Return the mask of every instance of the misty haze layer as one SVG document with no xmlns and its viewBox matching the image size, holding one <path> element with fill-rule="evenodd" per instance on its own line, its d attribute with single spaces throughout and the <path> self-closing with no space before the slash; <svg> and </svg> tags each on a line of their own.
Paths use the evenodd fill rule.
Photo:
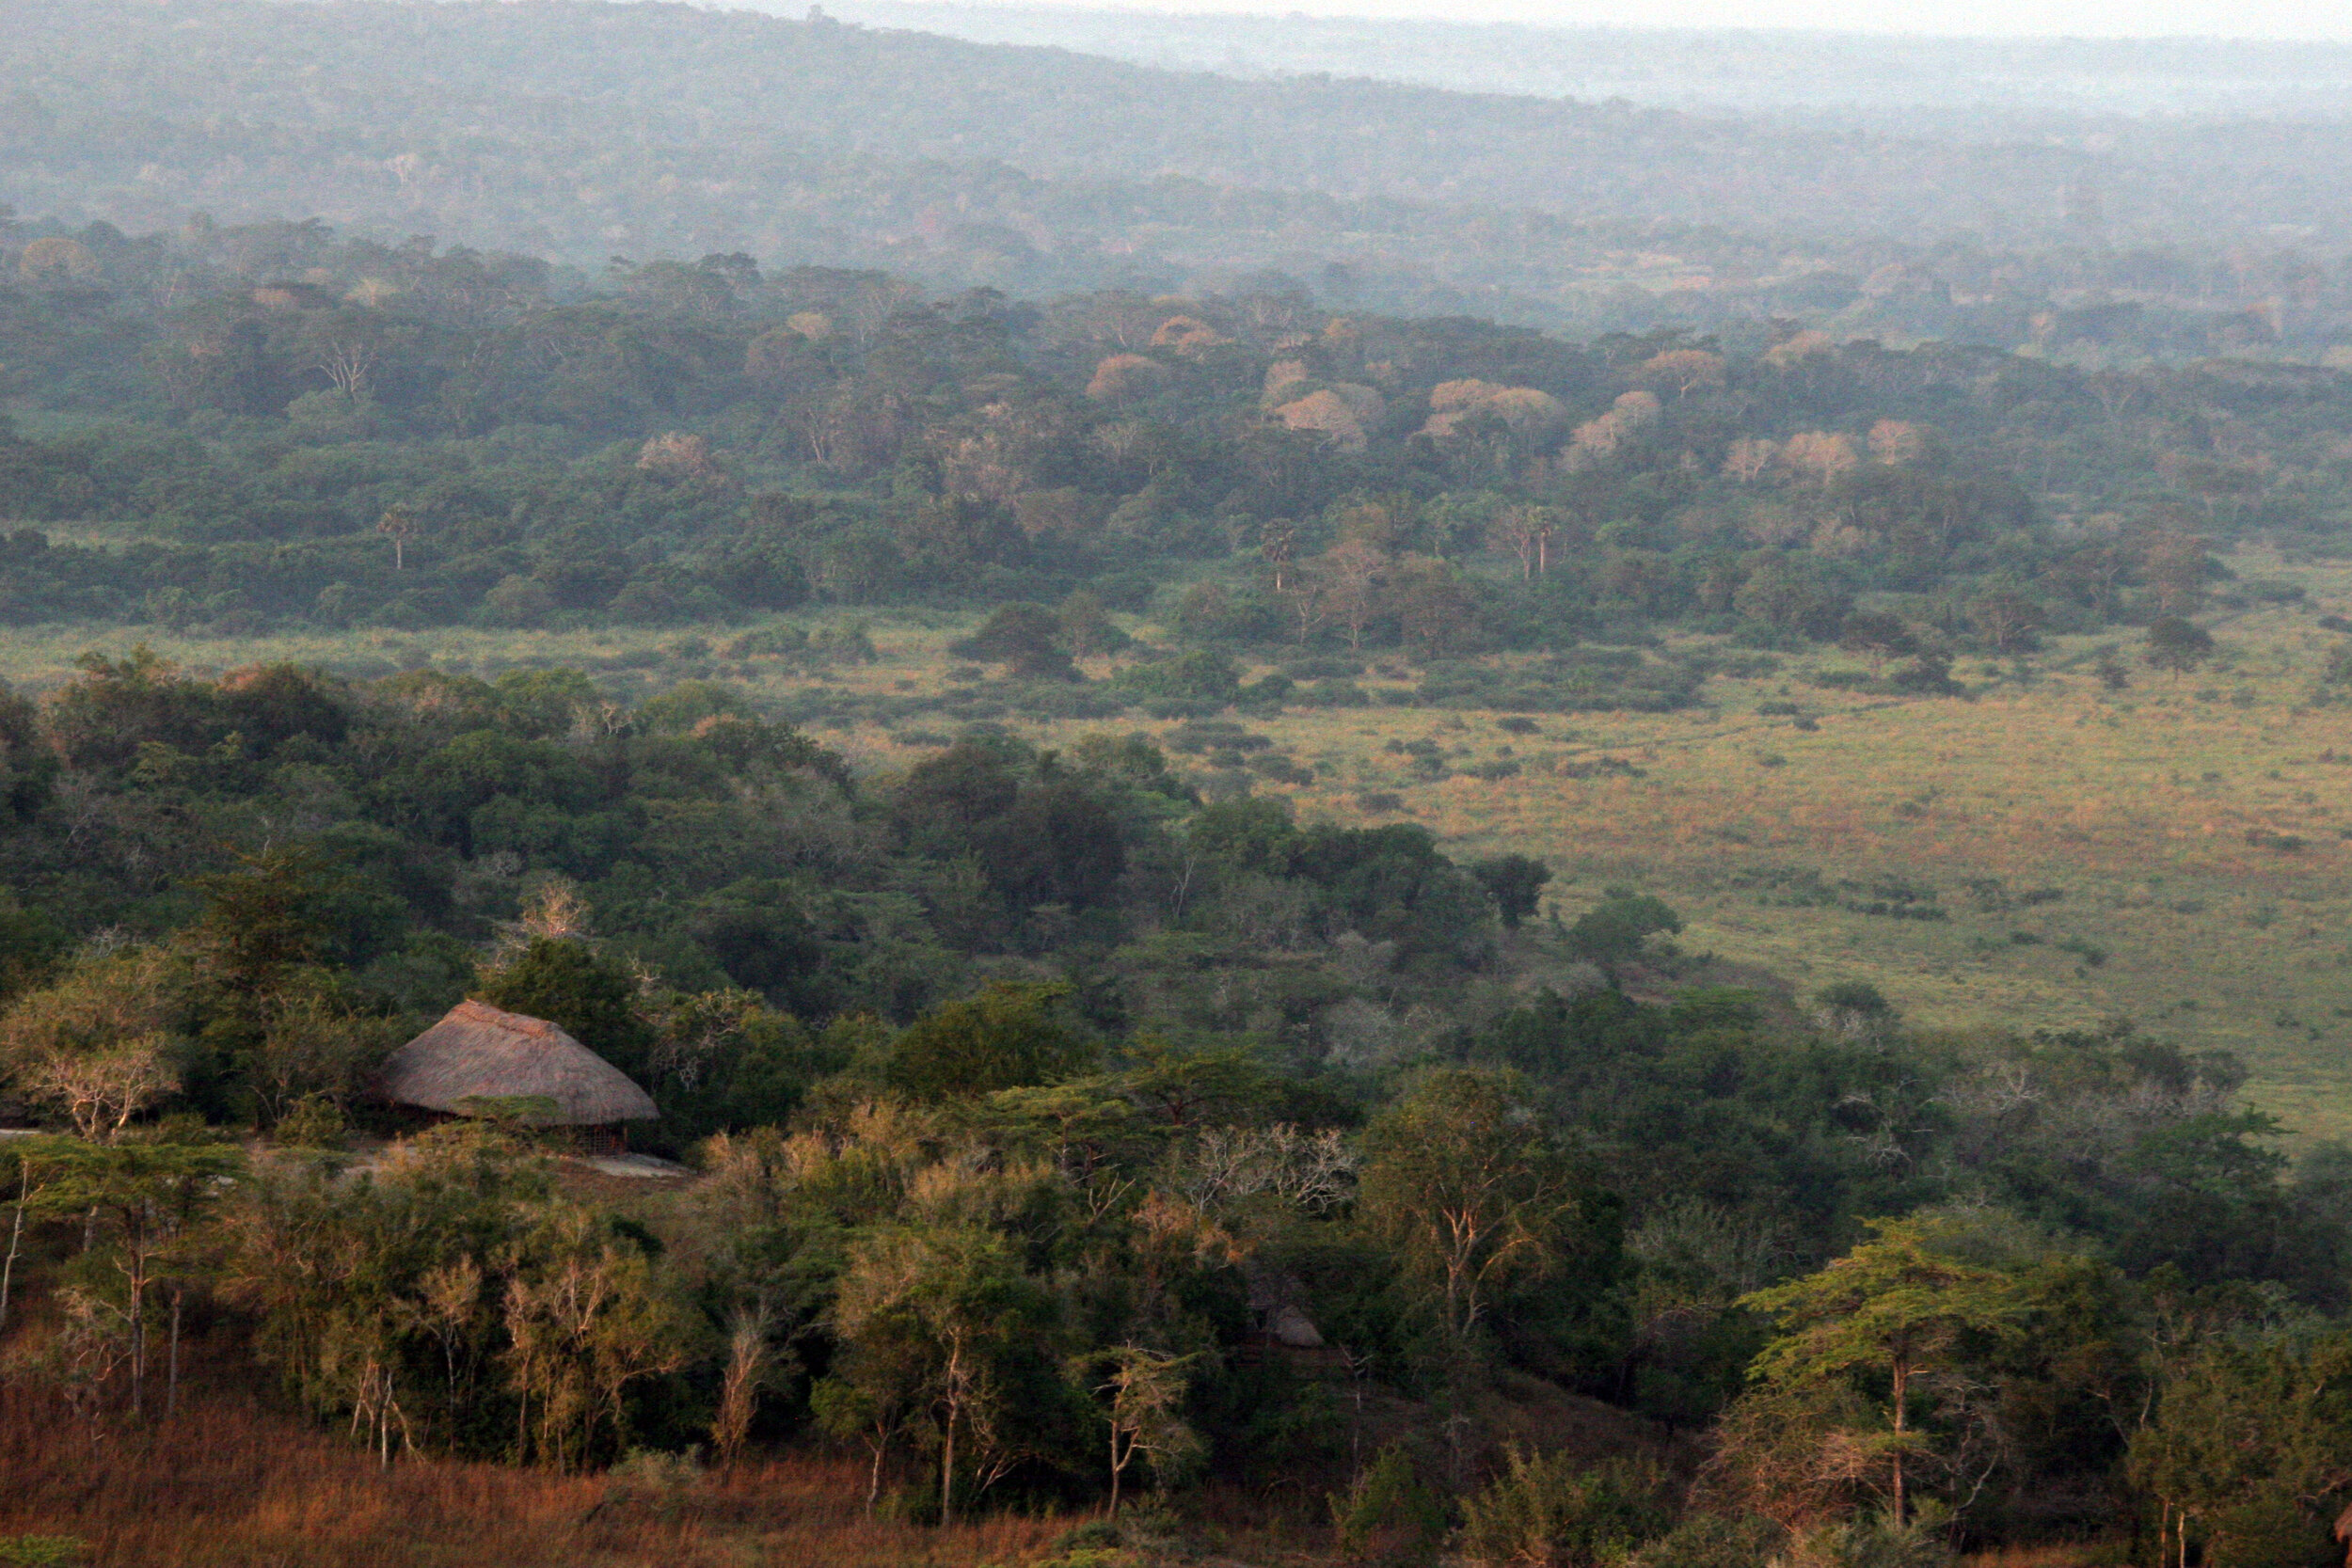
<svg viewBox="0 0 2352 1568">
<path fill-rule="evenodd" d="M 1772 30 L 1703 31 L 1290 15 L 1139 14 L 1055 7 L 958 4 L 946 0 L 839 0 L 824 8 L 846 21 L 940 33 L 975 41 L 1062 48 L 1159 67 L 1248 76 L 1325 73 L 1414 83 L 1454 90 L 1610 100 L 1701 112 L 1775 116 L 1825 112 L 1883 119 L 1895 111 L 1931 110 L 1940 130 L 1994 135 L 2064 116 L 2169 114 L 2247 117 L 2352 115 L 2352 44 L 2197 38 L 2106 39 L 1929 39 Z M 806 8 L 772 0 L 747 8 L 799 15 Z"/>
<path fill-rule="evenodd" d="M 883 267 L 934 284 L 1039 293 L 1107 284 L 1221 287 L 1268 270 L 1344 302 L 1596 329 L 1799 314 L 1854 331 L 2016 343 L 2049 308 L 2261 313 L 2266 332 L 2319 342 L 2335 318 L 2331 279 L 2308 258 L 2352 243 L 2352 196 L 2333 175 L 2352 150 L 2352 130 L 2331 119 L 1964 118 L 1956 109 L 2008 57 L 2040 83 L 2075 72 L 2130 99 L 2136 82 L 2186 80 L 2196 62 L 2169 46 L 1940 46 L 1889 75 L 1884 45 L 1795 42 L 1783 72 L 1816 80 L 1820 102 L 1874 77 L 1913 81 L 1925 108 L 1885 119 L 1750 118 L 1331 77 L 1238 77 L 813 20 L 634 5 L 72 4 L 0 4 L 0 59 L 18 87 L 0 110 L 0 195 L 26 217 L 153 230 L 187 219 L 316 218 L 356 233 L 519 248 L 573 261 L 746 252 L 767 262 Z M 1717 43 L 1684 37 L 1554 34 L 1554 52 L 1530 51 L 1516 86 L 1565 71 L 1669 78 Z M 1717 79 L 1767 84 L 1779 41 L 1726 40 Z M 2291 62 L 2253 47 L 2222 57 L 2213 81 L 2298 80 Z"/>
</svg>

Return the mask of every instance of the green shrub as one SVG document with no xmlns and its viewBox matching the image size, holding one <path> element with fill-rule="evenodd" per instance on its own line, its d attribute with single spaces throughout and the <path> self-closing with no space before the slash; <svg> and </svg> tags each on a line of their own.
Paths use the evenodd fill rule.
<svg viewBox="0 0 2352 1568">
<path fill-rule="evenodd" d="M 699 1447 L 679 1453 L 633 1447 L 607 1472 L 610 1483 L 626 1491 L 653 1496 L 671 1496 L 691 1489 L 703 1481 L 705 1474 Z"/>
<path fill-rule="evenodd" d="M 1138 698 L 1227 704 L 1235 700 L 1241 691 L 1237 670 L 1232 658 L 1215 651 L 1200 650 L 1170 659 L 1131 666 L 1118 673 L 1112 684 L 1119 689 Z"/>
<path fill-rule="evenodd" d="M 1040 1564 L 1037 1568 L 1133 1568 L 1138 1560 L 1123 1549 L 1114 1546 L 1078 1546 L 1059 1553 Z"/>
<path fill-rule="evenodd" d="M 74 1568 L 86 1560 L 87 1544 L 76 1537 L 28 1535 L 0 1536 L 0 1563 L 11 1568 Z"/>
<path fill-rule="evenodd" d="M 808 634 L 801 628 L 789 626 L 777 626 L 749 631 L 738 637 L 726 645 L 723 651 L 726 657 L 739 660 L 765 657 L 795 658 L 804 655 L 809 645 Z"/>
<path fill-rule="evenodd" d="M 2054 945 L 2058 949 L 2076 956 L 2088 967 L 2095 968 L 2104 965 L 2109 956 L 2106 949 L 2082 938 L 2070 937 L 2058 940 Z"/>
<path fill-rule="evenodd" d="M 305 1095 L 279 1120 L 272 1133 L 273 1141 L 281 1147 L 328 1149 L 342 1148 L 348 1133 L 348 1121 L 341 1106 L 324 1095 Z"/>
<path fill-rule="evenodd" d="M 1058 1554 L 1085 1548 L 1116 1547 L 1121 1544 L 1121 1535 L 1118 1525 L 1114 1520 L 1099 1518 L 1086 1521 L 1066 1531 L 1055 1541 L 1052 1549 Z"/>
<path fill-rule="evenodd" d="M 1369 705 L 1371 700 L 1361 687 L 1347 679 L 1333 678 L 1320 680 L 1295 689 L 1289 700 L 1295 705 L 1316 708 L 1361 707 Z"/>
<path fill-rule="evenodd" d="M 1446 1507 L 1440 1496 L 1422 1482 L 1402 1444 L 1390 1444 L 1358 1475 L 1346 1492 L 1327 1495 L 1337 1548 L 1343 1560 L 1359 1563 L 1406 1564 L 1432 1561 L 1446 1530 Z"/>
<path fill-rule="evenodd" d="M 1727 1518 L 1709 1514 L 1693 1514 L 1627 1559 L 1627 1568 L 1754 1568 L 1771 1561 L 1788 1537 L 1785 1528 L 1772 1520 L 1756 1517 Z"/>
<path fill-rule="evenodd" d="M 2327 1528 L 2289 1499 L 2276 1498 L 2248 1503 L 2222 1513 L 2215 1521 L 2214 1536 L 2208 1546 L 2208 1560 L 2219 1568 L 2324 1568 L 2339 1560 L 2340 1550 L 2331 1544 Z"/>
<path fill-rule="evenodd" d="M 1269 674 L 1239 689 L 1236 700 L 1247 705 L 1267 708 L 1278 707 L 1294 695 L 1295 683 L 1288 677 L 1278 673 Z"/>
<path fill-rule="evenodd" d="M 1508 1454 L 1506 1470 L 1465 1504 L 1461 1545 L 1469 1560 L 1494 1568 L 1521 1564 L 1536 1568 L 1594 1568 L 1619 1563 L 1632 1550 L 1665 1532 L 1671 1524 L 1662 1478 L 1654 1464 L 1617 1459 L 1581 1470 L 1566 1453 L 1532 1454 L 1515 1447 Z"/>
<path fill-rule="evenodd" d="M 1769 1560 L 1770 1568 L 1949 1568 L 1956 1559 L 1931 1520 L 1899 1526 L 1886 1519 L 1856 1520 L 1824 1526 L 1796 1536 L 1784 1553 Z"/>
</svg>

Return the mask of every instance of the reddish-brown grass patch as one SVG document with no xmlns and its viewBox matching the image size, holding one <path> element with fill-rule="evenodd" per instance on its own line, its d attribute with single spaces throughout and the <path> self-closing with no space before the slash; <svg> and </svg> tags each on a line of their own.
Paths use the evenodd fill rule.
<svg viewBox="0 0 2352 1568">
<path fill-rule="evenodd" d="M 91 1568 L 927 1568 L 1033 1561 L 1070 1521 L 1003 1516 L 944 1531 L 862 1518 L 863 1468 L 852 1462 L 801 1456 L 753 1464 L 663 1497 L 642 1497 L 601 1477 L 562 1478 L 484 1464 L 409 1458 L 381 1469 L 371 1453 L 254 1399 L 208 1394 L 168 1422 L 82 1424 L 55 1397 L 30 1386 L 0 1388 L 0 1532 L 77 1536 L 89 1544 Z"/>
</svg>

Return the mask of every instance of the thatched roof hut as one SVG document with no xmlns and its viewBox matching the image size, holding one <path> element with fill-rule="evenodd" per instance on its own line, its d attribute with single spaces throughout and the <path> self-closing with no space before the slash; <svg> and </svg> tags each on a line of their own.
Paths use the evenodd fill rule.
<svg viewBox="0 0 2352 1568">
<path fill-rule="evenodd" d="M 507 1012 L 469 998 L 388 1059 L 381 1074 L 384 1092 L 393 1102 L 454 1115 L 477 1115 L 497 1104 L 513 1108 L 520 1120 L 542 1126 L 596 1126 L 656 1118 L 660 1114 L 652 1099 L 630 1079 L 549 1022 Z"/>
</svg>

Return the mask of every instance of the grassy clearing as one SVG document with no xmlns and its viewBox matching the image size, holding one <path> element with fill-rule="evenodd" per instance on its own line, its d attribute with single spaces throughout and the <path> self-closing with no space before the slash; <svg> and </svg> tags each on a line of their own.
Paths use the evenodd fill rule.
<svg viewBox="0 0 2352 1568">
<path fill-rule="evenodd" d="M 1933 1026 L 2083 1024 L 2121 1014 L 2192 1046 L 2239 1051 L 2254 1069 L 2254 1097 L 2301 1133 L 2352 1136 L 2352 712 L 2301 702 L 2332 637 L 2314 617 L 2352 605 L 2352 564 L 2296 565 L 2261 557 L 2237 562 L 2244 574 L 2299 582 L 2309 602 L 2215 617 L 2225 665 L 2175 680 L 2137 668 L 2129 690 L 2107 692 L 2090 671 L 2091 640 L 2059 640 L 2025 666 L 1963 661 L 1974 701 L 1865 695 L 1813 686 L 1810 676 L 1853 666 L 1838 654 L 1785 657 L 1775 675 L 1708 682 L 1701 707 L 1678 713 L 1537 716 L 1533 733 L 1507 733 L 1497 714 L 1385 707 L 1287 712 L 1242 722 L 1314 778 L 1256 785 L 1293 798 L 1304 816 L 1423 821 L 1456 853 L 1534 852 L 1558 868 L 1551 902 L 1570 917 L 1614 882 L 1664 895 L 1691 920 L 1684 947 L 1781 974 L 1804 991 L 1838 979 L 1875 983 L 1915 1022 Z M 726 661 L 727 628 L 559 633 L 378 631 L 220 641 L 154 637 L 157 650 L 196 669 L 285 657 L 361 673 L 425 665 L 487 674 L 516 664 L 578 664 L 637 692 L 702 674 L 739 681 L 771 700 L 829 690 L 899 697 L 946 689 L 957 664 L 945 651 L 971 617 L 861 614 L 880 661 L 807 675 L 771 661 Z M 0 633 L 0 676 L 36 688 L 61 682 L 83 647 L 128 648 L 130 635 L 46 628 Z M 818 727 L 867 771 L 902 768 L 959 726 L 946 720 Z M 1133 713 L 1112 721 L 1041 723 L 1007 717 L 1006 727 L 1050 746 L 1090 729 L 1174 731 Z"/>
</svg>

